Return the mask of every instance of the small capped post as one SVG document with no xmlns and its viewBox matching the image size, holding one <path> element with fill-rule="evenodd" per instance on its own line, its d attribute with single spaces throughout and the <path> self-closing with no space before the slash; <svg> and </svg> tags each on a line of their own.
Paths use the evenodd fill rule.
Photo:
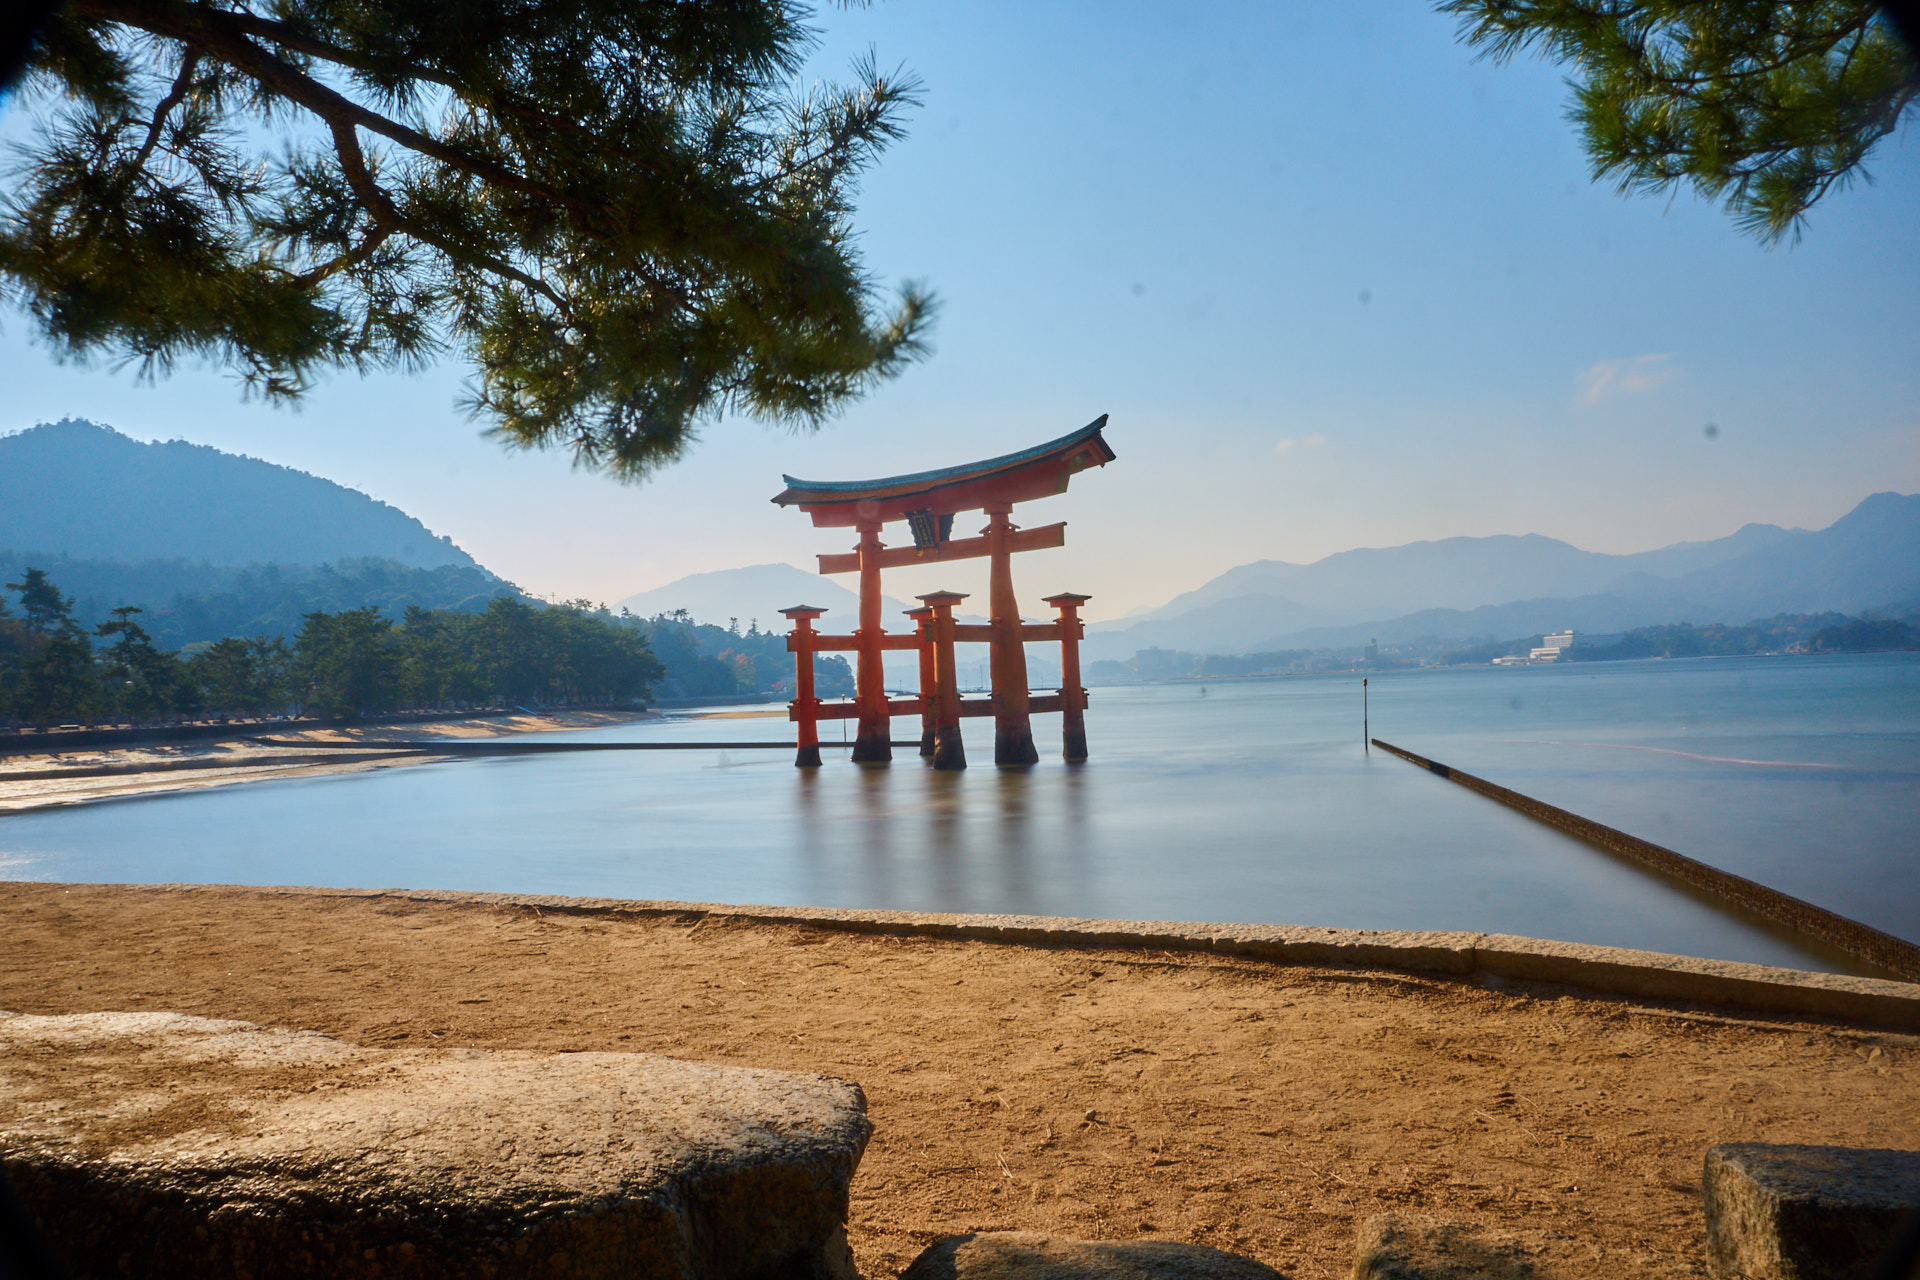
<svg viewBox="0 0 1920 1280">
<path fill-rule="evenodd" d="M 815 695 L 813 641 L 817 634 L 813 628 L 814 620 L 826 612 L 824 608 L 801 604 L 779 611 L 793 624 L 787 643 L 796 660 L 795 698 L 789 705 L 789 717 L 798 727 L 796 767 L 817 768 L 822 764 L 817 729 L 819 700 Z"/>
<path fill-rule="evenodd" d="M 935 662 L 933 650 L 932 626 L 933 610 L 925 605 L 918 608 L 905 610 L 906 616 L 915 623 L 915 635 L 919 664 L 919 692 L 922 705 L 922 735 L 919 754 L 925 759 L 935 756 L 934 700 Z"/>
<path fill-rule="evenodd" d="M 1084 624 L 1078 617 L 1078 608 L 1092 597 L 1075 593 L 1060 593 L 1043 598 L 1058 612 L 1057 625 L 1061 650 L 1062 683 L 1060 691 L 1063 720 L 1063 757 L 1070 762 L 1084 762 L 1088 755 L 1084 719 L 1087 697 L 1080 673 L 1079 645 L 1084 633 Z"/>
<path fill-rule="evenodd" d="M 930 621 L 933 680 L 934 769 L 943 771 L 964 770 L 967 766 L 960 730 L 960 711 L 957 673 L 954 654 L 955 640 L 953 607 L 967 597 L 966 593 L 943 591 L 918 596 L 932 614 Z"/>
</svg>

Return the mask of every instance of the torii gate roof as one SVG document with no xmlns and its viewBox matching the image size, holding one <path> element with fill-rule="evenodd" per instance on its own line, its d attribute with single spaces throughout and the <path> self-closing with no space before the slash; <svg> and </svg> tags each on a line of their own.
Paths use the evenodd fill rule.
<svg viewBox="0 0 1920 1280">
<path fill-rule="evenodd" d="M 867 481 L 812 482 L 782 475 L 788 487 L 771 500 L 778 505 L 795 505 L 810 514 L 816 527 L 835 527 L 902 520 L 910 513 L 926 511 L 940 516 L 1003 503 L 1010 504 L 1064 492 L 1073 474 L 1090 467 L 1103 466 L 1117 456 L 1100 434 L 1108 419 L 1104 414 L 1085 427 L 1047 443 L 1002 456 L 954 467 Z"/>
</svg>

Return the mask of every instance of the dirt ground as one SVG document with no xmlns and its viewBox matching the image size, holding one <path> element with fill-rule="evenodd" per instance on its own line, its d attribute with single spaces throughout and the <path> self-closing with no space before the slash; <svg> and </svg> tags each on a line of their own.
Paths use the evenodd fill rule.
<svg viewBox="0 0 1920 1280">
<path fill-rule="evenodd" d="M 259 780 L 402 767 L 428 761 L 433 757 L 415 757 L 368 762 L 274 763 L 301 754 L 297 748 L 259 746 L 248 738 L 265 737 L 291 743 L 331 744 L 386 739 L 427 740 L 436 739 L 472 740 L 524 733 L 599 727 L 657 716 L 645 712 L 563 711 L 551 714 L 523 714 L 307 729 L 260 721 L 236 726 L 233 739 L 109 748 L 80 748 L 50 753 L 0 756 L 0 814 L 163 792 L 198 789 Z M 108 776 L 85 776 L 85 771 L 117 767 L 132 771 Z M 190 761 L 196 768 L 159 771 Z"/>
<path fill-rule="evenodd" d="M 1556 1238 L 1576 1263 L 1552 1275 L 1606 1277 L 1704 1275 L 1699 1179 L 1704 1148 L 1735 1139 L 1920 1148 L 1920 1038 L 1802 1022 L 1763 1021 L 1402 974 L 1294 968 L 1188 954 L 1047 949 L 861 935 L 697 917 L 576 916 L 494 906 L 232 889 L 172 890 L 11 882 L 0 885 L 0 1009 L 37 1013 L 159 1009 L 321 1031 L 353 1042 L 564 1050 L 642 1050 L 713 1062 L 825 1072 L 862 1084 L 877 1131 L 854 1184 L 850 1230 L 863 1275 L 892 1278 L 933 1238 L 958 1231 L 1020 1227 L 1097 1238 L 1171 1237 L 1250 1254 L 1298 1278 L 1346 1275 L 1357 1221 L 1390 1210 L 1436 1213 Z"/>
</svg>

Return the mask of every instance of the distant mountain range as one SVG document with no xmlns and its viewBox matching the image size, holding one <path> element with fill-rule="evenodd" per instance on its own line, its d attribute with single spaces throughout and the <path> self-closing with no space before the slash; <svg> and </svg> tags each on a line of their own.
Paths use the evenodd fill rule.
<svg viewBox="0 0 1920 1280">
<path fill-rule="evenodd" d="M 724 626 L 735 619 L 743 630 L 756 621 L 762 630 L 786 631 L 788 623 L 779 610 L 805 604 L 830 610 L 821 629 L 850 631 L 858 626 L 858 595 L 834 579 L 805 571 L 788 564 L 773 563 L 688 575 L 667 585 L 622 599 L 614 606 L 645 618 L 684 609 L 698 622 Z M 889 631 L 909 631 L 911 625 L 902 615 L 909 605 L 883 595 L 883 624 Z"/>
<path fill-rule="evenodd" d="M 1630 556 L 1589 552 L 1541 535 L 1466 537 L 1339 553 L 1306 565 L 1266 559 L 1237 567 L 1145 614 L 1090 626 L 1084 652 L 1088 660 L 1123 659 L 1150 648 L 1219 655 L 1401 643 L 1514 637 L 1564 629 L 1611 633 L 1671 622 L 1741 623 L 1782 613 L 1858 613 L 1920 600 L 1920 496 L 1883 493 L 1869 497 L 1831 527 L 1815 532 L 1753 523 L 1722 539 L 1678 544 Z M 620 602 L 643 616 L 684 607 L 701 622 L 757 619 L 762 628 L 783 626 L 777 609 L 801 602 L 829 607 L 829 630 L 852 629 L 858 597 L 835 581 L 778 563 L 694 575 Z M 900 600 L 886 599 L 887 629 L 904 630 Z"/>
<path fill-rule="evenodd" d="M 0 582 L 13 581 L 28 567 L 46 570 L 55 586 L 75 601 L 75 619 L 92 626 L 121 604 L 143 608 L 141 623 L 165 649 L 233 635 L 286 634 L 299 630 L 303 613 L 374 606 L 396 619 L 410 606 L 475 611 L 498 596 L 521 593 L 406 513 L 352 489 L 296 470 L 190 443 L 144 444 L 97 424 L 69 419 L 0 438 Z"/>
<path fill-rule="evenodd" d="M 0 437 L 0 549 L 122 561 L 183 560 L 219 565 L 266 563 L 315 565 L 376 556 L 410 568 L 479 567 L 471 556 L 403 511 L 350 488 L 294 469 L 181 441 L 145 444 L 98 424 L 69 419 Z"/>
<path fill-rule="evenodd" d="M 1884 493 L 1871 496 L 1832 526 L 1816 532 L 1754 524 L 1720 540 L 1679 544 L 1635 555 L 1604 555 L 1538 535 L 1459 538 L 1340 553 L 1306 565 L 1267 560 L 1239 566 L 1140 618 L 1095 625 L 1087 638 L 1089 658 L 1125 658 L 1147 647 L 1222 654 L 1416 641 L 1509 637 L 1563 629 L 1615 632 L 1667 622 L 1743 622 L 1780 613 L 1855 612 L 1888 608 L 1920 597 L 1920 496 Z"/>
</svg>

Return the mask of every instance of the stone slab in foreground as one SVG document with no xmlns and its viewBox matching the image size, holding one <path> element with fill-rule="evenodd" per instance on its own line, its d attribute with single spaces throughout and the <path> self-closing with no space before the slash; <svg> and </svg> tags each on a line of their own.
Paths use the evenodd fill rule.
<svg viewBox="0 0 1920 1280">
<path fill-rule="evenodd" d="M 0 1165 L 75 1276 L 208 1277 L 651 1277 L 708 1280 L 854 1280 L 844 1232 L 850 1181 L 871 1131 L 858 1085 L 829 1077 L 699 1064 L 642 1054 L 364 1048 L 319 1035 L 162 1013 L 106 1013 L 57 1017 L 0 1015 Z"/>
<path fill-rule="evenodd" d="M 1278 1272 L 1254 1259 L 1203 1246 L 1167 1241 L 1085 1241 L 1042 1233 L 1020 1232 L 987 1232 L 950 1236 L 934 1242 L 903 1272 L 900 1280 L 1284 1280 Z"/>
<path fill-rule="evenodd" d="M 1737 1143 L 1713 1146 L 1706 1154 L 1703 1183 L 1710 1259 L 1717 1274 L 1757 1280 L 1865 1280 L 1893 1243 L 1905 1216 L 1920 1210 L 1920 1152 L 1835 1147 Z"/>
</svg>

